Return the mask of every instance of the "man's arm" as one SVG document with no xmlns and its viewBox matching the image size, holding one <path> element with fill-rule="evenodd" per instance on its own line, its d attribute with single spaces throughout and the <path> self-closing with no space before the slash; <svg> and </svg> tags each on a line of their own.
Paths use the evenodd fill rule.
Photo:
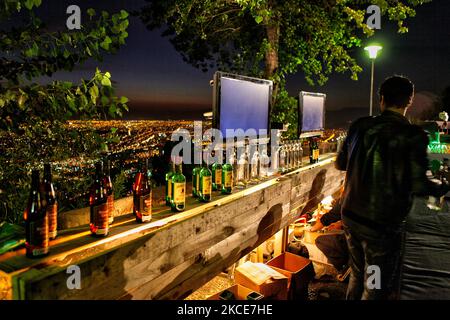
<svg viewBox="0 0 450 320">
<path fill-rule="evenodd" d="M 347 170 L 348 154 L 348 144 L 349 136 L 347 135 L 346 139 L 345 139 L 341 148 L 341 150 L 339 150 L 336 161 L 335 166 L 337 170 L 345 171 Z"/>
<path fill-rule="evenodd" d="M 439 184 L 430 180 L 426 175 L 428 168 L 428 164 L 427 149 L 429 141 L 427 134 L 422 129 L 418 129 L 416 133 L 411 138 L 411 171 L 412 193 L 419 195 L 431 195 L 436 197 L 440 197 L 447 193 L 450 189 L 448 184 L 446 183 Z"/>
<path fill-rule="evenodd" d="M 341 220 L 341 207 L 340 202 L 337 202 L 329 212 L 325 214 L 320 218 L 321 222 L 324 226 L 328 226 L 336 222 Z"/>
<path fill-rule="evenodd" d="M 362 118 L 358 119 L 351 124 L 346 137 L 341 148 L 341 150 L 338 150 L 338 153 L 335 165 L 336 170 L 345 171 L 347 170 L 348 160 L 348 155 L 349 157 L 348 151 L 350 140 L 353 139 L 353 135 L 355 134 L 356 129 L 360 124 L 363 119 L 367 119 L 367 117 Z"/>
</svg>

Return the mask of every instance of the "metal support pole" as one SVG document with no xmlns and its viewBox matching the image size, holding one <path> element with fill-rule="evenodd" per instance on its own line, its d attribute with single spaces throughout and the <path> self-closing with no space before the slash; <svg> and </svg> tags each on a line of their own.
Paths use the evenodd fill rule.
<svg viewBox="0 0 450 320">
<path fill-rule="evenodd" d="M 374 81 L 374 65 L 375 59 L 372 59 L 371 77 L 371 83 L 370 100 L 370 116 L 374 115 L 373 114 L 373 99 Z"/>
</svg>

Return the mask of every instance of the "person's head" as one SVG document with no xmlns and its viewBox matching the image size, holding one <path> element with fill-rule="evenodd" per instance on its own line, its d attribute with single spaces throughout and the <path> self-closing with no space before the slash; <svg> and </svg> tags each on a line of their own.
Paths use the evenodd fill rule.
<svg viewBox="0 0 450 320">
<path fill-rule="evenodd" d="M 396 75 L 388 78 L 383 82 L 379 90 L 380 103 L 381 111 L 388 109 L 399 112 L 404 114 L 409 106 L 412 104 L 414 96 L 414 85 L 408 78 L 401 76 Z"/>
</svg>

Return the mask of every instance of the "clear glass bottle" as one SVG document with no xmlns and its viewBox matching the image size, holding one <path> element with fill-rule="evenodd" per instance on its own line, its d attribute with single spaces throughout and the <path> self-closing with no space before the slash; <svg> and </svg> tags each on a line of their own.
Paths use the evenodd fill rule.
<svg viewBox="0 0 450 320">
<path fill-rule="evenodd" d="M 286 151 L 285 144 L 283 144 L 279 147 L 278 152 L 278 170 L 280 173 L 284 173 L 286 170 Z"/>
<path fill-rule="evenodd" d="M 237 178 L 236 187 L 242 189 L 246 187 L 247 186 L 250 174 L 249 169 L 248 144 L 247 146 L 246 144 L 245 149 L 245 150 L 241 155 L 238 161 L 237 168 L 238 166 L 237 173 Z"/>
<path fill-rule="evenodd" d="M 298 140 L 298 156 L 297 167 L 301 167 L 303 164 L 303 155 L 302 140 Z"/>
<path fill-rule="evenodd" d="M 260 175 L 261 179 L 265 179 L 269 176 L 270 166 L 270 158 L 267 153 L 267 147 L 263 147 L 262 149 L 261 147 L 260 164 Z"/>
<path fill-rule="evenodd" d="M 250 183 L 253 184 L 257 184 L 260 180 L 260 157 L 257 143 L 255 146 L 255 151 L 252 155 L 252 157 L 250 163 Z"/>
</svg>

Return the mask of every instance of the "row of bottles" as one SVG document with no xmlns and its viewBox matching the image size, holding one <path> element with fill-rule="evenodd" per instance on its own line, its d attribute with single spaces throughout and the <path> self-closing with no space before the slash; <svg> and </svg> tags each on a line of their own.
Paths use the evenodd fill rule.
<svg viewBox="0 0 450 320">
<path fill-rule="evenodd" d="M 208 202 L 212 200 L 212 192 L 217 191 L 223 194 L 231 194 L 234 187 L 242 189 L 250 185 L 256 184 L 278 171 L 285 172 L 298 168 L 302 165 L 303 151 L 300 140 L 287 141 L 280 147 L 273 163 L 267 152 L 267 146 L 249 144 L 248 140 L 240 147 L 242 151 L 238 156 L 238 147 L 234 147 L 230 153 L 229 161 L 223 164 L 223 154 L 218 154 L 217 162 L 211 164 L 207 161 L 195 166 L 192 172 L 192 196 L 203 202 Z M 27 256 L 34 257 L 48 254 L 48 239 L 54 239 L 57 234 L 57 216 L 58 206 L 52 181 L 51 168 L 49 164 L 44 164 L 44 180 L 40 182 L 39 171 L 33 169 L 31 191 L 28 204 L 24 214 L 24 218 L 26 225 L 26 248 Z M 107 160 L 105 169 L 103 161 L 96 162 L 94 181 L 89 191 L 90 221 L 89 227 L 92 235 L 102 237 L 107 236 L 114 219 L 114 191 L 110 175 L 111 161 Z M 149 222 L 152 218 L 152 166 L 148 158 L 140 164 L 133 183 L 133 213 L 139 223 Z M 186 209 L 186 177 L 182 174 L 182 157 L 174 157 L 171 162 L 169 170 L 166 175 L 165 198 L 166 204 L 175 212 L 180 212 Z M 318 162 L 318 140 L 314 138 L 310 140 L 311 163 Z M 203 151 L 199 151 L 198 158 L 202 159 Z"/>
<path fill-rule="evenodd" d="M 284 173 L 298 168 L 303 165 L 303 150 L 301 140 L 293 140 L 291 141 L 286 141 L 280 146 L 278 156 L 278 168 L 279 172 Z"/>
</svg>

